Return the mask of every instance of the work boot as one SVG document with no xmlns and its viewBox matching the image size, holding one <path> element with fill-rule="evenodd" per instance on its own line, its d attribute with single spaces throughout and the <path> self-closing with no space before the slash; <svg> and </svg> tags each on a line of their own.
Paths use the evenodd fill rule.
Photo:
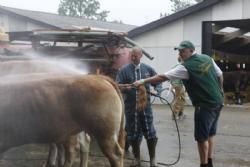
<svg viewBox="0 0 250 167">
<path fill-rule="evenodd" d="M 158 140 L 158 138 L 151 138 L 153 139 L 148 139 L 147 142 L 148 149 L 149 153 L 150 161 L 150 167 L 157 167 L 157 164 L 155 156 L 156 145 Z"/>
<path fill-rule="evenodd" d="M 130 167 L 141 167 L 140 158 L 140 147 L 141 141 L 133 141 L 131 142 L 132 150 L 134 155 L 134 159 L 131 166 L 130 164 Z"/>
<path fill-rule="evenodd" d="M 208 158 L 208 167 L 213 167 L 213 163 L 212 158 Z"/>
</svg>

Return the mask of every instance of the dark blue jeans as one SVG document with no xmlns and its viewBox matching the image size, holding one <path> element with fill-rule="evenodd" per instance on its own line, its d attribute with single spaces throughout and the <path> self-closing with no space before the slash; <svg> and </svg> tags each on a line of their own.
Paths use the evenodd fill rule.
<svg viewBox="0 0 250 167">
<path fill-rule="evenodd" d="M 223 106 L 222 105 L 218 105 L 214 107 L 201 106 L 197 106 L 195 107 L 195 111 L 194 122 L 195 122 L 194 126 L 195 131 L 194 132 L 195 140 L 199 142 L 202 142 L 208 140 L 208 138 L 216 135 L 217 129 L 218 120 L 220 115 L 221 110 Z"/>
</svg>

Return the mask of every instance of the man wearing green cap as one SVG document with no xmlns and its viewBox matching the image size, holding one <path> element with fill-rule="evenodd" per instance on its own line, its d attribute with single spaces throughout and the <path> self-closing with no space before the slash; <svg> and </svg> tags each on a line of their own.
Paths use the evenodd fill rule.
<svg viewBox="0 0 250 167">
<path fill-rule="evenodd" d="M 137 81 L 133 84 L 136 86 L 143 84 L 165 82 L 163 81 L 170 80 L 180 79 L 182 80 L 189 95 L 193 105 L 195 108 L 194 118 L 195 130 L 194 135 L 197 142 L 200 159 L 200 167 L 213 167 L 212 156 L 214 145 L 213 139 L 216 134 L 217 124 L 223 104 L 223 79 L 222 72 L 213 60 L 213 59 L 206 55 L 202 54 L 196 54 L 194 45 L 189 41 L 182 41 L 179 46 L 174 49 L 179 51 L 179 54 L 183 61 L 182 64 L 177 66 L 164 74 Z"/>
</svg>

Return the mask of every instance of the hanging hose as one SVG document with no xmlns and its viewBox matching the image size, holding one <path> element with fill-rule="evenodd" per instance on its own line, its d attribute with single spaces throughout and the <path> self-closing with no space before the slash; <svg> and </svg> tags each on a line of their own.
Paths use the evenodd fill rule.
<svg viewBox="0 0 250 167">
<path fill-rule="evenodd" d="M 164 98 L 159 95 L 154 94 L 148 91 L 147 93 L 148 93 L 152 96 L 154 96 L 166 102 L 172 112 L 176 128 L 178 137 L 178 147 L 179 145 L 178 149 L 179 147 L 178 151 L 178 155 L 176 161 L 175 161 L 172 163 L 166 163 L 158 162 L 159 165 L 164 166 L 171 166 L 175 165 L 179 162 L 181 154 L 181 147 L 180 134 L 179 127 L 174 113 L 173 109 L 171 105 L 168 101 L 168 100 Z M 144 161 L 144 160 L 141 162 L 150 162 L 148 161 Z"/>
</svg>

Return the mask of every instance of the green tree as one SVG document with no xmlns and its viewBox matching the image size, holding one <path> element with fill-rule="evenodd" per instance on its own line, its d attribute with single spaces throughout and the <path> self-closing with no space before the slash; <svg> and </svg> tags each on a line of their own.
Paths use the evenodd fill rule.
<svg viewBox="0 0 250 167">
<path fill-rule="evenodd" d="M 122 20 L 114 20 L 110 22 L 116 23 L 123 24 L 124 24 Z"/>
<path fill-rule="evenodd" d="M 80 17 L 90 19 L 92 19 L 106 21 L 109 11 L 104 10 L 100 11 L 100 5 L 99 1 L 95 0 L 61 0 L 59 6 L 58 11 L 59 15 L 69 16 Z"/>
<path fill-rule="evenodd" d="M 193 2 L 189 0 L 169 0 L 173 3 L 172 8 L 172 12 L 174 12 L 174 13 L 189 7 L 195 4 L 195 3 L 199 3 L 203 1 L 204 0 L 194 0 Z"/>
</svg>

